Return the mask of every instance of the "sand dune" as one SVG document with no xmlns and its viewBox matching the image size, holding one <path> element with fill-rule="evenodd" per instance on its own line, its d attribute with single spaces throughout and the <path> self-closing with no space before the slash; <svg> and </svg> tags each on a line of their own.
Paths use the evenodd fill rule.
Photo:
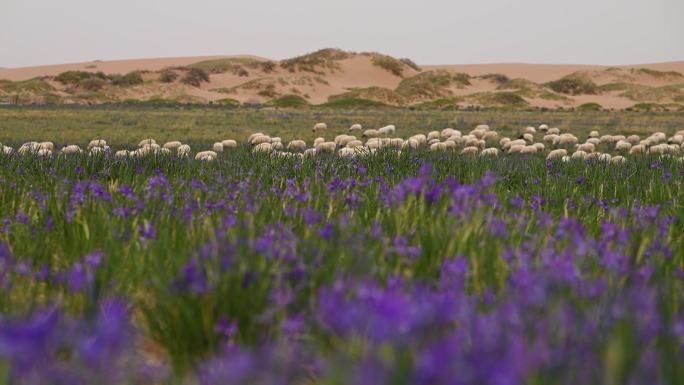
<svg viewBox="0 0 684 385">
<path fill-rule="evenodd" d="M 336 98 L 350 97 L 374 100 L 389 104 L 414 105 L 431 100 L 447 98 L 462 107 L 473 105 L 492 106 L 509 103 L 519 106 L 558 107 L 573 107 L 588 103 L 597 103 L 606 108 L 626 108 L 640 102 L 660 103 L 671 108 L 684 108 L 684 61 L 663 63 L 611 66 L 572 64 L 540 64 L 514 63 L 422 65 L 419 71 L 399 60 L 375 53 L 356 54 L 337 50 L 323 50 L 293 59 L 297 64 L 289 67 L 273 60 L 269 68 L 260 66 L 270 59 L 249 55 L 188 57 L 101 61 L 18 68 L 0 69 L 0 79 L 16 82 L 42 77 L 50 94 L 65 103 L 100 102 L 133 99 L 161 98 L 189 102 L 210 102 L 232 100 L 239 102 L 265 103 L 285 95 L 297 95 L 310 104 L 320 104 Z M 145 71 L 143 84 L 132 87 L 105 87 L 100 94 L 106 99 L 95 99 L 76 84 L 66 85 L 55 81 L 54 77 L 66 71 L 102 72 L 109 75 Z M 210 60 L 229 65 L 224 68 L 209 68 L 210 81 L 194 87 L 177 80 L 167 84 L 159 81 L 159 71 L 165 68 L 174 68 L 180 78 L 188 66 Z M 587 83 L 590 89 L 577 91 L 570 86 L 569 91 L 555 89 L 548 83 L 569 76 Z M 0 88 L 0 96 L 21 92 L 27 103 L 40 103 L 45 97 L 34 90 Z M 385 59 L 387 63 L 377 63 L 375 59 Z"/>
<path fill-rule="evenodd" d="M 15 68 L 4 68 L 0 69 L 0 79 L 4 79 L 14 81 L 19 81 L 41 76 L 55 76 L 63 72 L 76 70 L 94 72 L 101 71 L 110 74 L 124 74 L 131 71 L 140 70 L 157 71 L 167 67 L 183 66 L 202 61 L 227 57 L 234 58 L 251 58 L 260 59 L 256 56 L 248 55 L 235 55 L 233 56 L 207 56 L 164 58 L 100 61 L 98 60 L 87 62 Z"/>
</svg>

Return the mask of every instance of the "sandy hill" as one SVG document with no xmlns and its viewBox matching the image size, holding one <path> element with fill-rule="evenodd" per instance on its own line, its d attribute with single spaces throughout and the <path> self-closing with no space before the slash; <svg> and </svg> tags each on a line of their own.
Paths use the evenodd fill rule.
<svg viewBox="0 0 684 385">
<path fill-rule="evenodd" d="M 263 104 L 287 107 L 318 105 L 345 107 L 393 105 L 420 108 L 460 108 L 475 107 L 530 108 L 534 107 L 598 109 L 603 108 L 638 108 L 654 110 L 678 110 L 684 108 L 684 62 L 615 66 L 535 64 L 513 63 L 461 65 L 417 65 L 409 59 L 400 59 L 378 53 L 356 53 L 333 49 L 325 49 L 286 60 L 277 61 L 250 55 L 191 57 L 93 62 L 7 69 L 0 69 L 0 98 L 15 103 L 102 103 L 117 102 Z"/>
</svg>

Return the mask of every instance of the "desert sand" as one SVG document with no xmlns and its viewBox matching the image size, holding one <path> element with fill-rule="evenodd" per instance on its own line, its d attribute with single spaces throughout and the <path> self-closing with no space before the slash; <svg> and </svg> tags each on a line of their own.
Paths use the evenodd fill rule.
<svg viewBox="0 0 684 385">
<path fill-rule="evenodd" d="M 230 100 L 237 102 L 265 103 L 286 95 L 297 95 L 310 104 L 321 104 L 337 98 L 351 97 L 374 100 L 393 105 L 415 105 L 434 100 L 451 99 L 460 106 L 488 106 L 492 95 L 503 92 L 519 95 L 524 105 L 551 108 L 579 106 L 586 103 L 597 103 L 604 108 L 625 108 L 644 102 L 660 103 L 675 108 L 684 107 L 684 61 L 663 63 L 611 66 L 572 64 L 528 64 L 524 63 L 421 65 L 419 71 L 392 58 L 399 66 L 400 74 L 375 63 L 373 55 L 342 52 L 341 57 L 327 58 L 323 50 L 296 59 L 322 59 L 312 69 L 288 68 L 273 59 L 274 67 L 267 71 L 257 66 L 245 65 L 245 61 L 256 63 L 269 61 L 269 59 L 248 55 L 187 57 L 102 61 L 17 68 L 0 69 L 0 79 L 19 82 L 40 77 L 51 88 L 50 93 L 66 103 L 77 103 L 83 100 L 94 103 L 129 99 L 146 99 L 157 98 L 196 102 L 212 102 Z M 143 71 L 145 83 L 127 88 L 105 87 L 101 93 L 106 99 L 93 99 L 75 84 L 67 85 L 55 81 L 54 77 L 66 71 L 81 71 L 123 75 L 132 71 Z M 181 78 L 187 66 L 208 61 L 223 61 L 235 63 L 235 68 L 245 68 L 243 73 L 233 70 L 209 70 L 210 80 L 193 87 L 180 81 L 165 83 L 157 81 L 159 71 L 172 67 Z M 549 83 L 571 75 L 587 79 L 597 87 L 594 91 L 576 93 L 554 90 Z M 430 74 L 467 74 L 468 82 L 442 84 L 426 77 Z M 519 85 L 504 85 L 484 75 L 496 74 L 505 80 L 512 80 Z M 39 103 L 41 95 L 26 91 L 26 100 Z M 0 89 L 0 95 L 11 95 L 17 88 Z M 408 87 L 400 86 L 410 83 L 409 79 L 422 79 Z"/>
</svg>

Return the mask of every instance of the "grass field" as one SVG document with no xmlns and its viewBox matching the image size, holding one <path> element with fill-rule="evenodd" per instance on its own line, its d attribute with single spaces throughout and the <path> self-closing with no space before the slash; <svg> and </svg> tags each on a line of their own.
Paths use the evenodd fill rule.
<svg viewBox="0 0 684 385">
<path fill-rule="evenodd" d="M 318 135 L 311 132 L 313 125 L 319 121 L 327 122 L 330 128 L 324 135 L 331 139 L 335 135 L 343 133 L 354 123 L 360 123 L 366 128 L 376 128 L 389 124 L 397 125 L 397 136 L 406 137 L 412 134 L 449 127 L 468 131 L 478 124 L 489 124 L 503 135 L 517 134 L 526 126 L 544 123 L 584 138 L 591 130 L 598 130 L 603 133 L 644 135 L 658 130 L 670 134 L 684 127 L 684 112 L 641 113 L 635 112 L 591 112 L 487 111 L 416 111 L 404 109 L 346 110 L 320 108 L 284 110 L 187 107 L 183 109 L 142 107 L 53 107 L 48 108 L 0 108 L 0 142 L 15 145 L 31 140 L 50 140 L 56 143 L 83 144 L 94 138 L 106 138 L 109 143 L 117 146 L 134 145 L 142 138 L 152 137 L 159 141 L 178 140 L 192 144 L 205 144 L 228 138 L 245 140 L 249 134 L 259 131 L 288 140 L 298 138 L 310 141 Z"/>
<path fill-rule="evenodd" d="M 684 384 L 684 162 L 675 156 L 629 155 L 623 164 L 579 160 L 547 161 L 544 154 L 471 157 L 449 152 L 386 149 L 349 159 L 326 153 L 303 159 L 254 153 L 244 144 L 208 163 L 169 155 L 116 159 L 109 152 L 50 156 L 0 155 L 0 384 L 492 384 Z M 581 135 L 591 129 L 622 133 L 681 130 L 681 114 L 471 112 L 433 113 L 399 110 L 365 111 L 300 111 L 192 109 L 74 109 L 0 109 L 1 142 L 19 143 L 33 139 L 83 143 L 95 137 L 105 137 L 113 144 L 132 145 L 144 136 L 206 144 L 228 137 L 242 139 L 255 130 L 286 137 L 313 138 L 310 128 L 317 120 L 342 129 L 357 121 L 369 127 L 395 123 L 399 134 L 488 123 L 505 133 L 531 124 L 548 123 Z"/>
</svg>

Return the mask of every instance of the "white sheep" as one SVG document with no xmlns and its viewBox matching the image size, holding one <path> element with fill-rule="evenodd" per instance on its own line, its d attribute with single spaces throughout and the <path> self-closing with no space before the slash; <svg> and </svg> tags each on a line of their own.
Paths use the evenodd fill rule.
<svg viewBox="0 0 684 385">
<path fill-rule="evenodd" d="M 625 158 L 623 156 L 617 155 L 618 156 L 613 156 L 610 161 L 615 164 L 620 164 L 625 162 Z"/>
<path fill-rule="evenodd" d="M 559 136 L 555 134 L 546 134 L 548 135 L 544 135 L 542 140 L 547 143 L 552 144 L 554 143 Z"/>
<path fill-rule="evenodd" d="M 237 148 L 237 141 L 232 139 L 226 139 L 221 142 L 223 146 L 224 150 L 227 149 L 232 149 Z"/>
<path fill-rule="evenodd" d="M 535 146 L 531 145 L 525 145 L 520 151 L 521 154 L 532 154 L 537 153 L 537 149 Z"/>
<path fill-rule="evenodd" d="M 268 142 L 262 142 L 264 143 L 260 143 L 255 146 L 254 145 L 253 152 L 256 153 L 269 153 L 273 152 L 274 148 L 272 143 Z"/>
<path fill-rule="evenodd" d="M 571 157 L 573 159 L 578 159 L 585 160 L 588 154 L 586 152 L 579 150 L 573 153 Z"/>
<path fill-rule="evenodd" d="M 454 135 L 456 135 L 457 131 L 460 135 L 460 132 L 452 128 L 444 128 L 440 133 L 441 138 L 445 139 L 449 138 Z"/>
<path fill-rule="evenodd" d="M 499 155 L 499 151 L 498 149 L 494 147 L 489 147 L 491 148 L 487 148 L 483 149 L 480 153 L 480 156 L 485 157 L 495 157 Z"/>
<path fill-rule="evenodd" d="M 407 148 L 413 149 L 417 149 L 420 145 L 420 144 L 417 139 L 412 138 L 410 138 L 404 142 L 402 146 L 402 149 L 409 149 Z"/>
<path fill-rule="evenodd" d="M 362 125 L 357 123 L 358 124 L 352 124 L 348 130 L 349 131 L 362 131 Z"/>
<path fill-rule="evenodd" d="M 574 135 L 570 134 L 561 134 L 557 137 L 558 141 L 553 143 L 561 146 L 568 146 L 577 144 L 578 140 Z"/>
<path fill-rule="evenodd" d="M 644 145 L 642 144 L 638 144 L 632 146 L 629 151 L 630 154 L 641 154 L 646 153 L 647 149 L 648 148 Z"/>
<path fill-rule="evenodd" d="M 584 144 L 580 144 L 577 148 L 577 151 L 582 151 L 587 153 L 591 153 L 595 151 L 595 145 L 592 143 L 582 143 Z"/>
<path fill-rule="evenodd" d="M 490 130 L 490 126 L 486 124 L 480 124 L 475 127 L 476 130 L 488 131 Z"/>
<path fill-rule="evenodd" d="M 552 160 L 560 158 L 567 156 L 567 150 L 565 149 L 556 149 L 551 151 L 550 151 L 547 157 L 548 160 Z"/>
<path fill-rule="evenodd" d="M 321 143 L 325 142 L 325 139 L 321 137 L 317 137 L 317 139 L 316 137 L 313 143 L 313 147 L 315 148 L 319 143 Z"/>
<path fill-rule="evenodd" d="M 498 138 L 499 134 L 495 131 L 486 131 L 482 139 L 486 140 L 487 141 L 496 141 Z"/>
<path fill-rule="evenodd" d="M 551 134 L 560 135 L 560 130 L 557 128 L 550 128 L 546 130 L 547 135 L 548 134 Z M 544 130 L 539 129 L 543 132 Z"/>
<path fill-rule="evenodd" d="M 50 149 L 46 148 L 39 148 L 37 152 L 36 153 L 37 156 L 42 157 L 48 157 L 52 156 L 52 152 Z"/>
<path fill-rule="evenodd" d="M 79 153 L 81 152 L 81 148 L 77 145 L 67 145 L 63 148 L 62 148 L 61 152 L 65 154 L 74 154 Z"/>
<path fill-rule="evenodd" d="M 631 135 L 626 138 L 626 139 L 630 144 L 635 145 L 639 144 L 640 140 L 640 137 L 637 135 Z"/>
<path fill-rule="evenodd" d="M 444 146 L 447 150 L 455 150 L 457 146 L 457 145 L 454 141 L 448 140 L 447 140 L 443 142 Z"/>
<path fill-rule="evenodd" d="M 182 145 L 178 147 L 177 151 L 177 155 L 180 157 L 185 157 L 189 156 L 191 152 L 191 148 L 190 146 L 186 144 L 182 144 Z"/>
<path fill-rule="evenodd" d="M 535 143 L 533 143 L 532 146 L 534 146 L 537 150 L 539 152 L 543 152 L 545 149 L 545 145 L 543 143 L 537 142 Z"/>
<path fill-rule="evenodd" d="M 268 143 L 272 142 L 270 137 L 266 135 L 261 134 L 255 136 L 250 139 L 249 143 L 252 145 L 258 145 L 264 143 Z"/>
<path fill-rule="evenodd" d="M 106 147 L 107 145 L 107 144 L 106 140 L 102 139 L 94 139 L 96 140 L 91 140 L 88 145 L 88 148 L 89 150 L 95 147 Z"/>
<path fill-rule="evenodd" d="M 427 144 L 427 136 L 424 134 L 415 134 L 417 135 L 413 135 L 408 139 L 413 139 L 417 141 L 420 145 L 424 145 Z M 455 134 L 456 135 L 461 136 L 461 134 L 458 130 Z"/>
<path fill-rule="evenodd" d="M 526 146 L 523 144 L 513 144 L 515 145 L 511 145 L 508 149 L 508 153 L 512 154 L 515 153 L 520 153 Z"/>
<path fill-rule="evenodd" d="M 430 131 L 427 136 L 427 140 L 428 142 L 433 139 L 440 139 L 440 132 L 438 131 Z"/>
<path fill-rule="evenodd" d="M 129 152 L 126 150 L 119 150 L 115 152 L 114 157 L 117 159 L 123 159 L 128 157 L 129 156 Z"/>
<path fill-rule="evenodd" d="M 343 147 L 345 148 L 341 148 L 338 152 L 338 156 L 345 158 L 352 158 L 359 154 L 360 154 L 360 150 L 353 148 Z"/>
<path fill-rule="evenodd" d="M 311 157 L 316 155 L 316 149 L 314 148 L 309 148 L 305 150 L 303 154 L 303 157 Z"/>
<path fill-rule="evenodd" d="M 38 151 L 38 142 L 32 141 L 31 142 L 27 142 L 22 144 L 18 150 L 19 154 L 21 154 L 34 153 Z"/>
<path fill-rule="evenodd" d="M 217 142 L 213 144 L 212 149 L 214 152 L 218 153 L 223 152 L 223 146 L 222 142 Z"/>
<path fill-rule="evenodd" d="M 445 151 L 447 148 L 445 144 L 441 142 L 436 142 L 431 144 L 430 143 L 429 150 L 434 152 L 439 151 Z"/>
<path fill-rule="evenodd" d="M 362 137 L 367 138 L 373 138 L 378 136 L 378 130 L 372 129 L 368 129 L 363 132 Z"/>
<path fill-rule="evenodd" d="M 478 147 L 470 146 L 464 148 L 463 148 L 460 153 L 462 155 L 477 155 L 480 151 L 480 150 Z"/>
<path fill-rule="evenodd" d="M 631 149 L 632 145 L 631 143 L 625 140 L 619 140 L 615 145 L 615 150 L 618 151 L 628 151 Z"/>
<path fill-rule="evenodd" d="M 156 142 L 154 139 L 150 138 L 146 139 L 144 139 L 139 142 L 138 147 L 143 147 L 146 145 L 156 144 Z"/>
<path fill-rule="evenodd" d="M 539 131 L 545 132 L 548 132 L 549 128 L 547 124 L 542 124 L 538 127 Z"/>
<path fill-rule="evenodd" d="M 326 130 L 327 128 L 327 124 L 322 122 L 321 122 L 314 124 L 312 131 L 314 132 L 322 130 Z"/>
<path fill-rule="evenodd" d="M 523 132 L 528 134 L 532 134 L 532 135 L 536 133 L 536 131 L 535 127 L 529 126 L 525 128 Z"/>
<path fill-rule="evenodd" d="M 380 135 L 388 136 L 396 134 L 395 133 L 396 129 L 395 125 L 388 125 L 383 127 L 382 127 L 377 130 L 379 136 Z"/>
<path fill-rule="evenodd" d="M 9 146 L 3 145 L 2 147 L 2 151 L 5 155 L 9 155 L 13 153 L 14 151 L 14 149 L 13 148 Z"/>
<path fill-rule="evenodd" d="M 668 142 L 668 143 L 681 145 L 682 144 L 684 143 L 684 135 L 675 135 L 669 139 Z"/>
<path fill-rule="evenodd" d="M 530 143 L 534 141 L 534 137 L 533 135 L 529 133 L 526 133 L 522 135 L 522 139 L 526 140 L 525 141 Z"/>
<path fill-rule="evenodd" d="M 348 148 L 352 148 L 363 147 L 363 142 L 360 140 L 359 140 L 355 139 L 357 140 L 352 140 L 346 143 L 346 147 Z"/>
<path fill-rule="evenodd" d="M 584 142 L 594 144 L 594 146 L 599 146 L 600 144 L 600 140 L 596 138 L 589 138 Z"/>
<path fill-rule="evenodd" d="M 38 143 L 37 147 L 39 150 L 42 149 L 46 149 L 52 151 L 54 150 L 54 146 L 53 142 L 47 141 L 43 142 Z"/>
<path fill-rule="evenodd" d="M 302 152 L 306 150 L 307 146 L 305 141 L 296 139 L 290 141 L 287 146 L 287 149 L 291 151 L 295 151 Z"/>
<path fill-rule="evenodd" d="M 469 134 L 479 139 L 483 137 L 484 136 L 486 131 L 479 129 L 473 129 Z"/>
<path fill-rule="evenodd" d="M 589 137 L 592 138 L 599 138 L 599 136 L 600 136 L 598 131 L 597 130 L 593 130 L 589 133 Z"/>
<path fill-rule="evenodd" d="M 217 157 L 217 153 L 213 151 L 201 151 L 196 154 L 195 158 L 196 160 L 205 161 L 212 161 L 216 159 Z"/>
<path fill-rule="evenodd" d="M 252 144 L 252 141 L 255 137 L 265 135 L 261 132 L 257 132 L 250 135 L 247 140 L 247 143 Z"/>
<path fill-rule="evenodd" d="M 316 145 L 316 153 L 334 153 L 336 149 L 336 145 L 335 142 L 323 142 Z"/>
<path fill-rule="evenodd" d="M 163 148 L 176 151 L 182 144 L 180 141 L 168 141 L 170 142 L 166 142 L 163 146 Z"/>
</svg>

